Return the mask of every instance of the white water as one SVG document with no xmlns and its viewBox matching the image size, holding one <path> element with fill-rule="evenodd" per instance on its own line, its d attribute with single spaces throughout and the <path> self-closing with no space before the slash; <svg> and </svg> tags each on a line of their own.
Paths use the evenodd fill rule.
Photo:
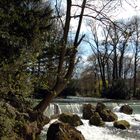
<svg viewBox="0 0 140 140">
<path fill-rule="evenodd" d="M 91 126 L 88 124 L 88 120 L 82 120 L 84 124 L 85 125 L 79 126 L 76 128 L 80 131 L 81 131 L 84 136 L 86 140 L 117 140 L 140 140 L 140 115 L 138 114 L 132 115 L 128 115 L 121 113 L 114 112 L 117 114 L 118 118 L 118 120 L 122 120 L 122 119 L 126 120 L 130 123 L 131 127 L 131 128 L 127 130 L 123 130 L 117 129 L 113 127 L 113 123 L 111 122 L 107 122 L 105 126 L 106 127 L 101 127 Z"/>
<path fill-rule="evenodd" d="M 123 130 L 117 129 L 113 127 L 113 122 L 107 122 L 105 125 L 105 127 L 100 127 L 92 126 L 88 124 L 88 120 L 82 120 L 84 124 L 80 126 L 77 127 L 78 130 L 81 131 L 85 138 L 85 140 L 140 140 L 140 114 L 137 114 L 127 115 L 123 113 L 118 112 L 119 108 L 119 106 L 118 106 L 113 109 L 116 114 L 117 114 L 118 118 L 118 120 L 122 120 L 122 119 L 126 120 L 130 123 L 131 127 L 131 128 L 127 130 Z M 41 136 L 42 140 L 46 140 L 46 137 L 47 131 L 51 123 L 52 123 L 57 120 L 52 120 L 49 124 L 45 125 L 41 134 Z M 78 107 L 74 107 L 78 109 L 72 111 L 73 112 L 79 112 Z M 65 107 L 68 108 L 68 107 L 69 106 Z M 63 112 L 62 110 L 61 112 Z"/>
<path fill-rule="evenodd" d="M 53 104 L 50 104 L 50 105 L 46 110 L 44 113 L 44 115 L 49 117 L 55 114 L 56 116 L 56 114 L 60 114 L 64 112 L 68 112 L 73 113 L 80 115 L 82 111 L 82 104 L 75 103 L 75 104 L 62 103 L 56 104 L 57 103 Z"/>
</svg>

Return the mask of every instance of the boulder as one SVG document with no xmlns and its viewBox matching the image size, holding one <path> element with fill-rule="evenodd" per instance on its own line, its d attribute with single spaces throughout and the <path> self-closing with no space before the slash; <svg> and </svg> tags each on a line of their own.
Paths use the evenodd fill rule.
<svg viewBox="0 0 140 140">
<path fill-rule="evenodd" d="M 118 118 L 116 114 L 114 113 L 109 109 L 105 109 L 100 112 L 99 113 L 99 114 L 103 121 L 107 122 L 111 122 L 117 120 Z"/>
<path fill-rule="evenodd" d="M 90 119 L 89 122 L 90 125 L 100 126 L 104 126 L 105 124 L 100 116 L 98 112 L 94 112 L 94 113 Z"/>
<path fill-rule="evenodd" d="M 107 109 L 106 105 L 101 102 L 98 102 L 96 106 L 96 112 L 102 112 L 102 110 Z"/>
<path fill-rule="evenodd" d="M 40 131 L 43 127 L 45 125 L 49 123 L 50 119 L 42 113 L 38 111 L 28 110 L 28 113 L 30 118 L 30 122 L 38 121 L 37 122 L 38 126 L 40 129 Z"/>
<path fill-rule="evenodd" d="M 78 126 L 83 124 L 83 123 L 78 115 L 74 114 L 67 113 L 64 113 L 60 114 L 60 115 L 58 119 L 60 121 L 64 123 L 67 123 L 71 125 L 72 126 Z"/>
<path fill-rule="evenodd" d="M 118 120 L 120 121 L 115 121 L 114 123 L 114 127 L 121 129 L 126 129 L 130 128 L 130 126 L 129 122 L 128 122 L 125 120 Z"/>
<path fill-rule="evenodd" d="M 88 119 L 89 120 L 94 113 L 95 109 L 95 107 L 93 105 L 89 104 L 84 104 L 83 107 L 83 119 Z"/>
<path fill-rule="evenodd" d="M 38 129 L 37 122 L 36 121 L 31 123 L 26 123 L 23 125 L 22 132 L 24 139 L 28 139 L 35 140 L 35 135 L 40 133 L 40 129 Z"/>
<path fill-rule="evenodd" d="M 96 108 L 96 112 L 98 112 L 103 121 L 110 122 L 114 121 L 118 119 L 117 115 L 111 111 L 111 110 L 106 107 L 106 105 L 101 102 L 99 102 L 98 104 L 97 102 Z"/>
<path fill-rule="evenodd" d="M 56 122 L 52 124 L 51 124 L 48 130 L 47 135 L 47 140 L 85 140 L 85 139 L 81 132 L 77 130 L 77 129 L 73 127 L 68 124 L 67 124 L 60 122 Z"/>
<path fill-rule="evenodd" d="M 133 109 L 128 105 L 123 105 L 122 107 L 121 105 L 120 112 L 130 115 L 133 113 Z"/>
</svg>

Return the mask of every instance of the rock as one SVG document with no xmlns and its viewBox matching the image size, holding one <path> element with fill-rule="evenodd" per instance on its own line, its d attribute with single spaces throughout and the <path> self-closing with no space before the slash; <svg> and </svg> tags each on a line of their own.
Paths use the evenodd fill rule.
<svg viewBox="0 0 140 140">
<path fill-rule="evenodd" d="M 99 114 L 103 121 L 110 122 L 114 121 L 118 119 L 117 115 L 114 113 L 109 109 L 105 109 L 100 112 L 99 113 Z"/>
<path fill-rule="evenodd" d="M 71 125 L 72 126 L 78 126 L 83 124 L 83 123 L 78 115 L 74 114 L 66 113 L 62 113 L 61 115 L 60 113 L 59 120 L 60 121 L 64 122 L 62 123 L 67 123 Z"/>
<path fill-rule="evenodd" d="M 96 112 L 98 112 L 103 121 L 110 122 L 114 121 L 118 119 L 117 115 L 111 111 L 111 110 L 106 107 L 106 105 L 100 102 L 98 104 L 97 102 L 96 108 Z"/>
<path fill-rule="evenodd" d="M 31 110 L 28 112 L 30 117 L 30 122 L 32 122 L 37 121 L 39 128 L 42 129 L 42 127 L 50 122 L 50 119 L 47 117 L 43 115 L 44 114 L 38 111 L 33 111 Z"/>
<path fill-rule="evenodd" d="M 24 137 L 24 139 L 26 139 L 29 140 L 27 139 L 35 140 L 35 135 L 40 133 L 40 130 L 37 125 L 37 124 L 36 120 L 35 122 L 29 123 L 25 123 L 22 129 L 22 133 Z"/>
<path fill-rule="evenodd" d="M 90 125 L 100 126 L 104 126 L 105 124 L 100 116 L 98 112 L 94 112 L 94 113 L 90 119 L 89 122 Z"/>
<path fill-rule="evenodd" d="M 52 124 L 51 124 L 48 130 L 47 135 L 47 140 L 85 140 L 85 139 L 81 132 L 77 130 L 73 127 L 68 124 L 65 124 L 61 122 L 56 122 Z"/>
<path fill-rule="evenodd" d="M 96 106 L 96 112 L 102 112 L 102 110 L 107 109 L 106 105 L 101 102 L 98 102 Z"/>
<path fill-rule="evenodd" d="M 120 121 L 115 121 L 114 123 L 114 127 L 121 129 L 126 129 L 130 128 L 130 126 L 129 122 L 128 122 L 125 120 L 118 120 Z"/>
<path fill-rule="evenodd" d="M 42 130 L 44 125 L 48 124 L 50 121 L 50 119 L 46 116 L 40 116 L 39 120 L 38 118 L 37 121 L 37 125 L 41 133 L 41 129 Z"/>
<path fill-rule="evenodd" d="M 89 120 L 94 113 L 95 109 L 95 107 L 93 105 L 89 104 L 84 104 L 83 107 L 83 119 L 88 119 Z"/>
<path fill-rule="evenodd" d="M 54 119 L 58 119 L 59 118 L 59 114 L 55 114 L 50 116 L 50 120 Z"/>
<path fill-rule="evenodd" d="M 133 113 L 133 109 L 128 105 L 123 105 L 122 107 L 121 105 L 120 112 L 130 115 Z"/>
</svg>

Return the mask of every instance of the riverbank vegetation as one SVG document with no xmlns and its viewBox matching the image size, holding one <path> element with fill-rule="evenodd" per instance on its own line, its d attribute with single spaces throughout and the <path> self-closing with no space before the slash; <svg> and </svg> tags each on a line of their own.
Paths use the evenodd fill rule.
<svg viewBox="0 0 140 140">
<path fill-rule="evenodd" d="M 22 0 L 18 1 L 14 0 L 1 0 L 0 3 L 0 137 L 2 140 L 15 139 L 20 140 L 24 139 L 35 140 L 40 132 L 44 124 L 49 122 L 49 119 L 42 114 L 53 99 L 59 95 L 68 92 L 75 93 L 83 96 L 90 95 L 94 97 L 95 94 L 100 97 L 115 98 L 113 97 L 121 98 L 130 97 L 129 90 L 135 98 L 138 94 L 139 62 L 139 18 L 135 17 L 133 22 L 114 22 L 106 15 L 119 1 L 103 1 L 99 8 L 97 3 L 91 3 L 95 1 L 88 1 L 84 0 L 79 3 L 74 4 L 73 0 L 67 0 L 67 2 L 61 5 L 57 0 L 55 7 L 50 1 L 34 0 Z M 88 58 L 89 65 L 82 71 L 80 70 L 81 75 L 77 80 L 75 75 L 76 67 L 79 63 L 80 59 L 77 54 L 79 45 L 85 40 L 92 47 L 93 55 Z M 86 34 L 80 33 L 82 25 L 85 20 L 90 21 L 88 24 L 93 34 L 94 46 L 92 41 L 86 39 Z M 104 39 L 100 41 L 97 35 L 96 29 L 94 25 L 95 21 L 102 23 L 104 32 Z M 129 46 L 133 46 L 133 53 L 134 57 L 130 57 L 130 55 L 126 55 Z M 41 98 L 41 101 L 35 107 L 33 104 L 34 97 Z M 71 24 L 73 19 L 78 19 L 75 27 L 73 30 Z M 128 84 L 127 84 L 131 79 L 133 85 L 130 91 Z M 73 13 L 74 7 L 78 8 L 79 13 Z M 86 14 L 89 9 L 94 15 Z M 92 81 L 85 81 L 86 77 Z M 72 76 L 74 80 L 71 81 Z M 78 85 L 76 87 L 72 85 Z"/>
</svg>

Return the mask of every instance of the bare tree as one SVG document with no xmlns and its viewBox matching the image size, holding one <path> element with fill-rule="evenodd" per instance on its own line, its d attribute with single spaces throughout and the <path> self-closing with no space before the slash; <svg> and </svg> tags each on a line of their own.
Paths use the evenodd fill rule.
<svg viewBox="0 0 140 140">
<path fill-rule="evenodd" d="M 113 48 L 113 56 L 112 60 L 113 64 L 113 68 L 112 79 L 114 80 L 119 78 L 123 78 L 123 62 L 124 62 L 123 60 L 125 56 L 127 48 L 129 47 L 130 42 L 130 38 L 133 32 L 133 31 L 130 26 L 130 23 L 129 22 L 125 22 L 127 23 L 120 21 L 122 22 L 117 22 L 116 25 L 118 26 L 112 25 L 111 26 L 110 32 L 109 34 L 110 40 L 110 44 Z"/>
<path fill-rule="evenodd" d="M 67 48 L 68 36 L 70 28 L 71 14 L 72 1 L 71 0 L 67 0 L 66 16 L 65 21 L 64 27 L 63 36 L 61 40 L 61 45 L 60 43 L 61 48 L 59 61 L 57 73 L 57 78 L 56 83 L 52 89 L 46 95 L 46 97 L 33 109 L 43 112 L 52 100 L 54 98 L 64 89 L 67 83 L 71 77 L 74 67 L 75 63 L 75 59 L 77 50 L 77 48 L 81 42 L 84 37 L 83 35 L 79 40 L 79 38 L 80 30 L 82 22 L 84 12 L 86 3 L 86 0 L 83 0 L 81 7 L 81 11 L 78 24 L 74 41 L 73 46 L 71 49 L 71 53 L 69 57 L 69 63 L 68 68 L 66 73 L 63 73 L 63 67 L 65 60 L 65 56 Z"/>
<path fill-rule="evenodd" d="M 49 104 L 53 98 L 54 98 L 64 89 L 71 77 L 74 69 L 76 57 L 77 49 L 80 44 L 85 36 L 85 35 L 80 36 L 81 23 L 82 25 L 83 18 L 87 17 L 88 18 L 95 19 L 105 24 L 106 22 L 110 22 L 113 23 L 107 15 L 108 11 L 111 6 L 111 4 L 116 4 L 116 1 L 101 1 L 101 5 L 99 8 L 94 0 L 86 1 L 88 0 L 83 0 L 79 2 L 75 5 L 72 0 L 67 0 L 66 3 L 66 16 L 61 15 L 56 5 L 56 10 L 57 16 L 54 17 L 57 18 L 58 18 L 60 23 L 61 23 L 63 32 L 62 38 L 59 45 L 60 47 L 60 52 L 59 56 L 57 69 L 56 76 L 56 81 L 53 87 L 51 87 L 47 94 L 46 92 L 46 96 L 35 108 L 35 110 L 39 110 L 39 111 L 43 112 Z M 71 19 L 74 18 L 78 18 L 78 25 L 75 30 L 76 33 L 75 34 L 72 45 L 71 46 L 69 49 L 69 54 L 67 61 L 68 60 L 66 63 L 66 55 L 68 47 L 69 34 L 71 25 Z M 77 14 L 73 14 L 73 9 L 74 7 L 78 7 L 79 13 Z M 104 62 L 102 62 L 102 65 L 104 65 Z M 83 4 L 78 4 L 81 2 Z M 105 73 L 101 74 L 104 75 L 105 75 Z M 89 12 L 89 13 L 87 12 L 88 10 Z M 105 68 L 105 66 L 102 67 Z"/>
<path fill-rule="evenodd" d="M 140 57 L 139 55 L 140 51 L 140 19 L 138 17 L 134 17 L 134 21 L 132 18 L 132 23 L 134 27 L 135 31 L 133 35 L 133 39 L 134 51 L 134 75 L 133 90 L 133 95 L 135 98 L 136 94 L 137 82 L 137 72 L 138 64 Z"/>
</svg>

